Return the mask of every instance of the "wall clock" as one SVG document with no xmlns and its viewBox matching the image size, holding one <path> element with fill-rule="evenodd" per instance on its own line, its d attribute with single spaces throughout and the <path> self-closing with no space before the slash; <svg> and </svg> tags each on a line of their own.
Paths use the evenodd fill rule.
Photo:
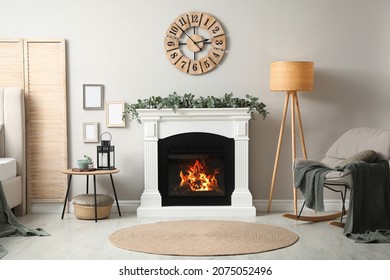
<svg viewBox="0 0 390 280">
<path fill-rule="evenodd" d="M 198 75 L 206 73 L 214 69 L 221 61 L 224 55 L 226 48 L 227 40 L 222 26 L 214 17 L 209 14 L 201 12 L 189 12 L 178 16 L 168 28 L 165 39 L 164 44 L 167 57 L 172 65 L 182 72 L 192 75 Z"/>
</svg>

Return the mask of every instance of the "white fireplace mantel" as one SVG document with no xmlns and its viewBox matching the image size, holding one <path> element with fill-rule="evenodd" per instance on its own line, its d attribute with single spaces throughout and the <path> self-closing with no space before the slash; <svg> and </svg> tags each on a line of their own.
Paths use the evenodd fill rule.
<svg viewBox="0 0 390 280">
<path fill-rule="evenodd" d="M 175 112 L 170 109 L 145 109 L 137 110 L 144 127 L 144 190 L 141 196 L 141 203 L 137 210 L 137 216 L 142 217 L 189 217 L 244 216 L 256 216 L 256 210 L 252 203 L 252 196 L 249 190 L 249 169 L 248 165 L 249 161 L 249 125 L 250 115 L 247 108 L 222 108 L 218 109 L 204 108 L 196 108 L 194 109 L 179 109 Z M 188 132 L 202 132 L 211 133 L 235 139 L 235 182 L 231 205 L 225 206 L 162 206 L 161 197 L 158 188 L 158 140 L 174 135 Z"/>
</svg>

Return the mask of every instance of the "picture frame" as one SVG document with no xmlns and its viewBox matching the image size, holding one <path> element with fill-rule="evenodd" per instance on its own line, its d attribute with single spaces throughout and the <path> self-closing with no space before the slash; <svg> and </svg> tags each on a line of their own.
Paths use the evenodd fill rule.
<svg viewBox="0 0 390 280">
<path fill-rule="evenodd" d="M 86 110 L 103 110 L 104 108 L 104 85 L 100 84 L 83 84 L 83 109 Z"/>
<path fill-rule="evenodd" d="M 99 127 L 97 122 L 84 122 L 82 123 L 83 137 L 83 142 L 86 143 L 95 143 L 99 142 L 99 133 L 98 131 Z"/>
<path fill-rule="evenodd" d="M 105 103 L 106 119 L 106 126 L 109 127 L 125 127 L 125 120 L 123 117 L 123 113 L 125 106 L 125 102 L 123 101 L 108 101 Z"/>
</svg>

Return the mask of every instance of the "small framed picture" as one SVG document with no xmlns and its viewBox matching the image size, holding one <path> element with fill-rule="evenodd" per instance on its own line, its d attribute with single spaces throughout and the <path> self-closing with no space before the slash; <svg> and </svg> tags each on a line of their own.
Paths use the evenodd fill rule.
<svg viewBox="0 0 390 280">
<path fill-rule="evenodd" d="M 96 143 L 99 141 L 98 136 L 98 123 L 96 122 L 84 122 L 82 123 L 83 135 L 83 142 L 88 143 Z"/>
<path fill-rule="evenodd" d="M 123 114 L 125 105 L 125 101 L 107 101 L 106 104 L 105 108 L 106 112 L 106 126 L 109 127 L 125 127 L 125 119 L 123 118 Z"/>
<path fill-rule="evenodd" d="M 83 87 L 83 106 L 84 110 L 103 110 L 104 108 L 104 86 L 100 84 L 84 84 Z"/>
</svg>

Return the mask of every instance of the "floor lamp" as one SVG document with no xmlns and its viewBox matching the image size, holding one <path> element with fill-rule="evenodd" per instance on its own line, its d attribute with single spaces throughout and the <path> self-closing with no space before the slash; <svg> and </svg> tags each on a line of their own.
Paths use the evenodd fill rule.
<svg viewBox="0 0 390 280">
<path fill-rule="evenodd" d="M 301 118 L 297 92 L 300 91 L 310 91 L 313 89 L 314 63 L 305 61 L 285 61 L 281 62 L 275 62 L 271 63 L 270 74 L 270 90 L 272 91 L 287 92 L 284 106 L 283 115 L 280 130 L 278 144 L 276 154 L 268 204 L 268 212 L 270 212 L 271 207 L 276 175 L 278 167 L 280 151 L 282 142 L 286 116 L 290 98 L 291 96 L 291 129 L 292 151 L 292 161 L 293 163 L 296 157 L 295 128 L 295 116 L 297 116 L 303 156 L 306 160 L 307 156 Z M 297 215 L 297 192 L 293 183 L 294 214 Z"/>
</svg>

